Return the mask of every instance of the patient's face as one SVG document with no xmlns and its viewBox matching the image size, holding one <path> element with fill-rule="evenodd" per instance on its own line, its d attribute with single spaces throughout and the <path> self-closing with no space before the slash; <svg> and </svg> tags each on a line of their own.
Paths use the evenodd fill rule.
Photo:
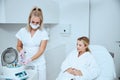
<svg viewBox="0 0 120 80">
<path fill-rule="evenodd" d="M 77 51 L 81 53 L 84 53 L 86 51 L 86 47 L 83 42 L 84 41 L 79 41 L 78 39 L 77 44 Z"/>
</svg>

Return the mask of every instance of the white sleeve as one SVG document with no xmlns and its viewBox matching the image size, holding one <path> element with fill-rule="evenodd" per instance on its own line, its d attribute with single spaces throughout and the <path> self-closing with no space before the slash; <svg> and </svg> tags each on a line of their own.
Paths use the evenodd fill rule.
<svg viewBox="0 0 120 80">
<path fill-rule="evenodd" d="M 22 41 L 23 32 L 23 28 L 21 28 L 16 34 L 15 36 L 20 40 Z"/>
<path fill-rule="evenodd" d="M 84 76 L 78 76 L 77 75 L 76 80 L 91 80 L 95 79 L 99 76 L 100 72 L 100 68 L 99 67 L 95 61 L 96 60 L 92 59 L 90 64 L 89 67 L 90 68 L 84 69 L 86 68 L 82 69 L 81 70 L 81 71 L 83 75 Z"/>
<path fill-rule="evenodd" d="M 70 60 L 68 56 L 63 62 L 61 68 L 62 73 L 63 72 L 70 67 L 69 62 L 70 64 Z"/>
<path fill-rule="evenodd" d="M 75 51 L 72 51 L 66 58 L 62 64 L 61 69 L 63 72 L 67 69 L 71 67 L 71 65 L 72 59 L 75 54 Z"/>
<path fill-rule="evenodd" d="M 48 34 L 44 29 L 43 34 L 42 40 L 49 40 Z"/>
</svg>

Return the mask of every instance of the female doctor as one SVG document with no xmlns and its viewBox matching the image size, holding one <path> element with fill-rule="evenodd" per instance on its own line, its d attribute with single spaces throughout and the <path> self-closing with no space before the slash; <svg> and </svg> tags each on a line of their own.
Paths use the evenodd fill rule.
<svg viewBox="0 0 120 80">
<path fill-rule="evenodd" d="M 83 36 L 83 37 L 78 38 L 77 41 L 77 50 L 71 52 L 62 64 L 61 69 L 61 71 L 56 80 L 95 80 L 99 74 L 100 71 L 98 66 L 93 56 L 92 57 L 92 53 L 90 53 L 90 51 L 88 47 L 89 43 L 89 39 L 88 38 Z"/>
<path fill-rule="evenodd" d="M 49 40 L 47 32 L 42 28 L 43 20 L 42 10 L 40 8 L 36 7 L 34 7 L 31 12 L 29 16 L 28 21 L 27 27 L 22 28 L 17 32 L 16 36 L 18 40 L 17 43 L 17 49 L 19 52 L 19 56 L 21 56 L 21 58 L 22 58 L 20 62 L 25 65 L 29 65 L 27 64 L 34 65 L 36 67 L 39 73 L 39 80 L 46 80 L 46 65 L 44 56 L 43 52 L 44 53 L 47 43 L 48 38 Z"/>
</svg>

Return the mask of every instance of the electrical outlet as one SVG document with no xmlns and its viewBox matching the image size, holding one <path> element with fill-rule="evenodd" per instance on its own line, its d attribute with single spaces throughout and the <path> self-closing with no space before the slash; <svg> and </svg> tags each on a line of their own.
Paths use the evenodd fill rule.
<svg viewBox="0 0 120 80">
<path fill-rule="evenodd" d="M 69 25 L 64 25 L 62 26 L 61 27 L 61 34 L 70 34 L 71 32 L 71 26 Z"/>
<path fill-rule="evenodd" d="M 64 23 L 62 26 L 61 24 L 60 31 L 61 35 L 65 37 L 66 37 L 70 36 L 71 32 L 71 25 L 70 24 L 66 24 L 66 26 Z"/>
</svg>

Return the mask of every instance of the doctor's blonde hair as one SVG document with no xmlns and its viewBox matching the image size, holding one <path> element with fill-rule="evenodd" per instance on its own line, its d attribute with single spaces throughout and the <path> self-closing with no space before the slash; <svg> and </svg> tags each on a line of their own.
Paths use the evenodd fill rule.
<svg viewBox="0 0 120 80">
<path fill-rule="evenodd" d="M 84 36 L 77 39 L 78 40 L 83 42 L 86 47 L 87 45 L 86 51 L 89 51 L 90 53 L 90 49 L 88 48 L 89 44 L 89 39 L 86 37 Z"/>
<path fill-rule="evenodd" d="M 28 23 L 27 28 L 29 32 L 31 30 L 30 21 L 31 23 L 31 18 L 32 16 L 39 17 L 40 21 L 40 22 L 39 26 L 40 25 L 39 29 L 41 29 L 43 25 L 43 14 L 41 9 L 37 7 L 34 7 L 31 11 L 29 16 L 28 19 Z"/>
</svg>

